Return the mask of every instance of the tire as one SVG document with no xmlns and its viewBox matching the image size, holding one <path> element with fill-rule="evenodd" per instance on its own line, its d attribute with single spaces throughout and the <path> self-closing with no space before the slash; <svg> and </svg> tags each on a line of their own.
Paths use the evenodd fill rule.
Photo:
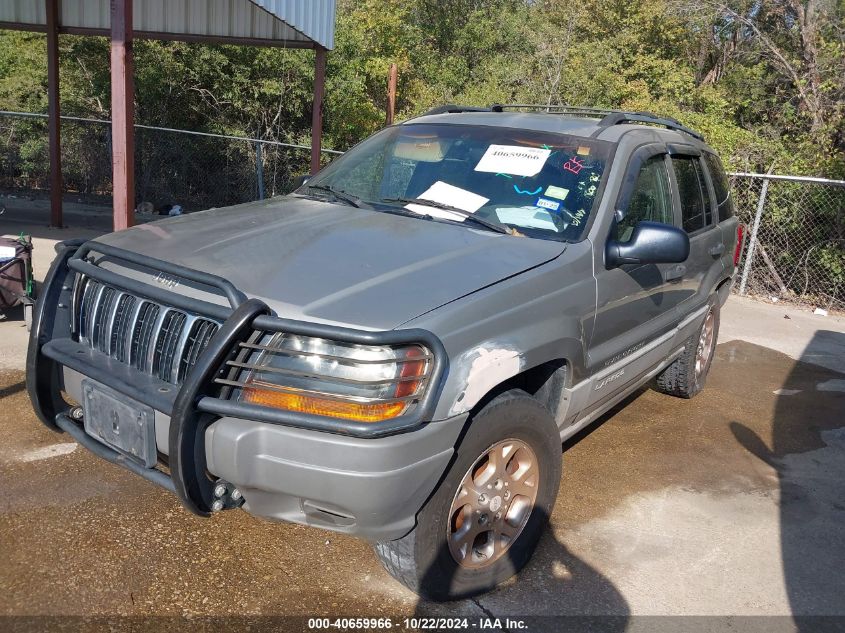
<svg viewBox="0 0 845 633">
<path fill-rule="evenodd" d="M 657 391 L 670 395 L 687 399 L 691 398 L 697 394 L 704 388 L 712 363 L 718 337 L 720 317 L 720 304 L 717 297 L 710 300 L 709 308 L 701 327 L 697 332 L 686 341 L 684 352 L 657 377 L 655 387 Z"/>
<path fill-rule="evenodd" d="M 561 473 L 561 445 L 559 432 L 552 416 L 539 402 L 521 390 L 510 390 L 494 398 L 471 418 L 468 429 L 443 480 L 418 515 L 415 528 L 401 539 L 377 543 L 374 548 L 385 569 L 401 583 L 424 598 L 439 601 L 459 599 L 486 592 L 515 574 L 527 563 L 537 544 L 557 496 Z M 493 537 L 495 530 L 508 530 L 510 537 Z M 530 495 L 536 495 L 532 506 L 526 504 Z M 487 458 L 488 451 L 498 458 Z M 483 531 L 473 538 L 474 530 Z M 496 469 L 494 461 L 504 466 Z M 463 565 L 457 561 L 463 556 Z"/>
</svg>

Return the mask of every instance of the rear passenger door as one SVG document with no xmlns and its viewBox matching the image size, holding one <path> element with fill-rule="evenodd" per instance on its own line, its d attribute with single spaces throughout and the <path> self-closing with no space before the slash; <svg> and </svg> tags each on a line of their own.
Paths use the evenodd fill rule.
<svg viewBox="0 0 845 633">
<path fill-rule="evenodd" d="M 722 257 L 728 250 L 717 224 L 713 190 L 699 150 L 693 146 L 669 145 L 674 201 L 681 227 L 688 233 L 690 240 L 690 254 L 686 262 L 679 265 L 680 276 L 675 279 L 675 292 L 681 316 L 685 316 L 706 303 L 712 291 L 723 275 Z"/>
<path fill-rule="evenodd" d="M 740 253 L 737 249 L 737 243 L 741 236 L 738 234 L 739 222 L 735 215 L 734 203 L 730 191 L 730 183 L 719 158 L 714 154 L 708 152 L 703 154 L 702 158 L 707 169 L 714 194 L 714 203 L 716 207 L 716 220 L 722 233 L 722 238 L 727 248 L 721 258 L 725 273 L 723 277 L 732 276 L 735 272 L 735 267 Z"/>
</svg>

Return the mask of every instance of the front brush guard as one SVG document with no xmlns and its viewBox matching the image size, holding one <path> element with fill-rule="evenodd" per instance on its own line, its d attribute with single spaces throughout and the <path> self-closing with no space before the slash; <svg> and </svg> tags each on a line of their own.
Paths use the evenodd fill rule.
<svg viewBox="0 0 845 633">
<path fill-rule="evenodd" d="M 35 307 L 27 354 L 26 373 L 27 390 L 34 410 L 40 421 L 54 432 L 68 431 L 82 444 L 103 458 L 122 466 L 164 488 L 175 492 L 184 506 L 192 512 L 201 516 L 210 515 L 214 483 L 207 475 L 202 434 L 211 420 L 209 416 L 198 411 L 195 405 L 201 396 L 206 394 L 219 368 L 223 366 L 228 354 L 250 335 L 253 318 L 271 312 L 265 303 L 256 299 L 245 300 L 234 309 L 200 356 L 192 372 L 180 388 L 173 404 L 169 435 L 170 477 L 160 470 L 140 468 L 126 456 L 86 435 L 77 422 L 69 414 L 71 407 L 61 395 L 61 364 L 75 369 L 73 355 L 64 355 L 62 364 L 44 354 L 44 346 L 52 340 L 68 337 L 71 330 L 72 285 L 69 281 L 71 270 L 68 260 L 79 259 L 77 252 L 85 241 L 75 240 L 57 244 L 57 255 L 47 275 Z M 165 272 L 172 268 L 168 263 L 150 258 L 143 262 Z M 177 274 L 188 279 L 195 276 L 188 270 L 180 267 Z M 120 258 L 124 251 L 110 247 L 108 255 Z M 100 250 L 98 245 L 89 243 L 82 252 Z M 87 359 L 90 349 L 76 343 Z M 133 261 L 146 258 L 130 252 Z M 203 277 L 196 281 L 206 282 Z"/>
<path fill-rule="evenodd" d="M 325 432 L 339 433 L 356 437 L 373 438 L 413 430 L 432 418 L 447 370 L 447 356 L 441 341 L 433 333 L 419 329 L 383 331 L 363 331 L 324 324 L 306 323 L 271 316 L 271 310 L 261 299 L 247 299 L 225 279 L 119 248 L 92 242 L 72 241 L 57 245 L 58 256 L 51 267 L 36 305 L 27 357 L 27 388 L 33 407 L 41 422 L 54 431 L 67 431 L 91 451 L 177 494 L 184 507 L 201 517 L 211 514 L 215 481 L 208 477 L 205 450 L 205 429 L 220 416 L 231 416 Z M 413 412 L 378 424 L 341 420 L 331 420 L 315 415 L 266 409 L 215 397 L 214 379 L 224 375 L 227 362 L 256 331 L 281 331 L 360 344 L 388 345 L 419 344 L 427 346 L 434 355 L 429 388 Z M 152 377 L 122 365 L 106 371 L 114 359 L 71 339 L 73 284 L 68 281 L 71 272 L 92 277 L 105 284 L 115 284 L 115 273 L 98 267 L 87 256 L 95 252 L 112 259 L 122 260 L 217 288 L 228 298 L 231 308 L 207 303 L 224 322 L 213 336 L 174 397 L 158 394 Z M 127 457 L 87 435 L 69 414 L 71 407 L 61 396 L 61 366 L 75 370 L 171 416 L 168 441 L 170 476 L 157 468 L 141 468 Z M 197 310 L 201 302 L 181 295 L 165 296 L 162 289 L 129 279 L 125 284 L 133 293 L 189 310 Z"/>
</svg>

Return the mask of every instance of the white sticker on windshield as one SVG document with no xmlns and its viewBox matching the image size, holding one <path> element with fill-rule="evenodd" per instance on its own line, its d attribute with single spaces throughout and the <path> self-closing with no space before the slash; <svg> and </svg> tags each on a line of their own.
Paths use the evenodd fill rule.
<svg viewBox="0 0 845 633">
<path fill-rule="evenodd" d="M 419 198 L 452 206 L 468 212 L 473 213 L 486 203 L 489 199 L 438 180 L 417 198 Z M 407 204 L 405 208 L 420 214 L 452 220 L 462 221 L 466 218 L 461 215 L 444 210 L 419 204 Z"/>
<path fill-rule="evenodd" d="M 546 196 L 556 198 L 560 200 L 565 200 L 570 190 L 557 186 L 551 185 L 547 187 L 545 194 Z"/>
<path fill-rule="evenodd" d="M 490 145 L 475 168 L 475 171 L 506 174 L 526 177 L 535 176 L 542 168 L 551 154 L 551 150 L 531 147 L 504 145 Z"/>
</svg>

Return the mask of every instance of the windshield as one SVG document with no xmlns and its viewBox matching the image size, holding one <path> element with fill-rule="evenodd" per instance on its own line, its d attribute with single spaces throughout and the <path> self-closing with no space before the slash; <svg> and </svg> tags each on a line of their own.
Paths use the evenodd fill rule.
<svg viewBox="0 0 845 633">
<path fill-rule="evenodd" d="M 404 213 L 434 220 L 463 223 L 474 228 L 501 228 L 512 234 L 538 238 L 572 241 L 579 240 L 592 212 L 613 145 L 606 142 L 575 136 L 500 127 L 438 124 L 406 124 L 385 129 L 355 147 L 307 182 L 297 193 L 320 195 L 335 193 L 338 200 L 345 194 L 346 202 L 363 203 L 377 210 Z"/>
</svg>

